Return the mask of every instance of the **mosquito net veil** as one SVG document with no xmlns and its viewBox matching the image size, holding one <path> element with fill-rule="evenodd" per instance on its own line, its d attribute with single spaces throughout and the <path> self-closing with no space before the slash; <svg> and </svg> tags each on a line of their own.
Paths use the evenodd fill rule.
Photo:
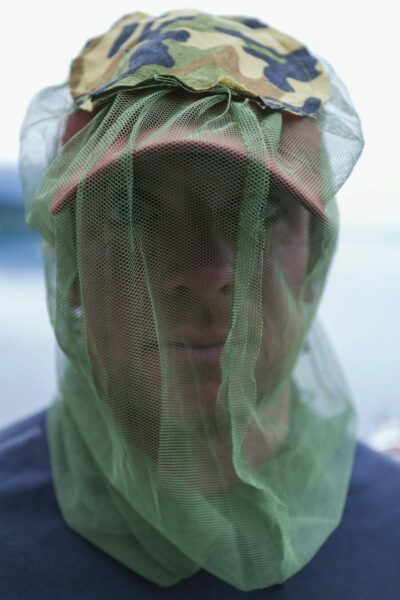
<svg viewBox="0 0 400 600">
<path fill-rule="evenodd" d="M 241 590 L 259 589 L 287 579 L 310 560 L 340 521 L 352 466 L 354 447 L 354 413 L 345 382 L 315 316 L 337 239 L 338 220 L 335 194 L 351 171 L 361 151 L 362 139 L 358 118 L 340 81 L 326 63 L 312 57 L 301 44 L 252 18 L 210 16 L 195 11 L 179 11 L 154 19 L 139 12 L 122 18 L 107 34 L 90 41 L 72 66 L 69 85 L 44 90 L 31 102 L 22 131 L 21 167 L 29 224 L 42 235 L 49 315 L 57 338 L 59 390 L 48 415 L 48 434 L 55 487 L 61 511 L 70 527 L 138 574 L 165 587 L 204 569 Z"/>
</svg>

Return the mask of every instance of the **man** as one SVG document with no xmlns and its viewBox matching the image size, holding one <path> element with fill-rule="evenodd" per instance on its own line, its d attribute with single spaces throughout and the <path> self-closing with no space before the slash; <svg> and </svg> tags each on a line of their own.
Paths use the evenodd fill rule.
<svg viewBox="0 0 400 600">
<path fill-rule="evenodd" d="M 131 597 L 238 597 L 244 593 L 267 598 L 375 597 L 384 584 L 391 599 L 400 593 L 397 563 L 391 558 L 399 549 L 397 499 L 400 488 L 398 468 L 360 445 L 354 462 L 354 414 L 346 387 L 314 318 L 337 238 L 337 214 L 334 195 L 351 170 L 363 146 L 358 120 L 338 79 L 296 41 L 254 19 L 214 17 L 193 11 L 179 11 L 154 19 L 138 13 L 124 17 L 106 34 L 90 42 L 73 64 L 69 83 L 74 105 L 54 119 L 54 140 L 62 140 L 31 201 L 27 184 L 28 220 L 43 236 L 50 312 L 60 350 L 59 395 L 49 412 L 4 433 L 3 463 L 10 472 L 5 478 L 7 553 L 2 567 L 9 597 L 18 597 L 29 578 L 15 575 L 16 557 L 24 546 L 32 580 L 31 597 Z M 34 501 L 17 516 L 14 499 L 22 498 L 15 477 L 31 497 L 41 480 L 43 506 Z M 26 174 L 33 162 L 24 150 L 37 134 L 38 119 L 29 113 L 21 163 Z M 381 514 L 386 506 L 392 506 L 381 527 L 368 514 Z M 30 454 L 22 469 L 14 462 Z M 24 535 L 11 536 L 25 523 Z M 43 552 L 47 569 L 36 559 Z"/>
</svg>

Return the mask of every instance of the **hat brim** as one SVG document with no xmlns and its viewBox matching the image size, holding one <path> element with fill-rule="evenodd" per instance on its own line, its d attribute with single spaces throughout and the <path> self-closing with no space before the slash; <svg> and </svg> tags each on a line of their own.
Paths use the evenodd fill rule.
<svg viewBox="0 0 400 600">
<path fill-rule="evenodd" d="M 273 179 L 286 193 L 294 197 L 319 218 L 326 219 L 326 214 L 323 193 L 322 174 L 308 169 L 287 157 L 281 161 L 270 161 L 266 167 Z M 183 132 L 175 131 L 173 136 L 161 137 L 151 136 L 150 140 L 139 140 L 136 148 L 132 153 L 132 160 L 136 161 L 146 157 L 154 158 L 155 154 L 163 154 L 184 151 L 228 154 L 241 162 L 248 158 L 245 148 L 233 136 L 225 136 L 220 139 L 195 139 L 184 136 Z M 126 138 L 111 145 L 106 153 L 92 167 L 84 176 L 76 176 L 60 187 L 50 203 L 49 212 L 54 215 L 58 214 L 74 201 L 79 187 L 84 182 L 103 175 L 117 166 L 125 150 L 128 140 Z"/>
</svg>

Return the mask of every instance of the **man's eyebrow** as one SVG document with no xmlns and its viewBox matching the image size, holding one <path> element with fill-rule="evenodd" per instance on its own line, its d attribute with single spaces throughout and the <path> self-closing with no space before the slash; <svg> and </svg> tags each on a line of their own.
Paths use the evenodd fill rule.
<svg viewBox="0 0 400 600">
<path fill-rule="evenodd" d="M 165 201 L 166 195 L 145 187 L 135 186 L 133 192 L 133 201 L 137 197 L 143 198 L 153 203 L 162 205 L 167 203 Z M 196 193 L 187 193 L 187 198 L 192 200 L 194 199 L 198 202 L 203 203 L 207 200 L 207 203 L 212 205 L 212 198 L 216 195 L 208 194 L 203 192 L 199 194 L 196 190 Z M 240 205 L 244 197 L 235 192 L 230 198 L 227 198 L 226 204 L 236 205 Z"/>
<path fill-rule="evenodd" d="M 284 204 L 294 200 L 303 207 L 309 209 L 309 207 L 304 204 L 304 200 L 301 194 L 291 188 L 291 186 L 277 178 L 273 177 L 270 182 L 268 193 L 268 197 L 280 201 Z M 147 201 L 152 204 L 156 204 L 161 205 L 165 204 L 165 196 L 147 187 L 138 186 L 134 186 L 132 198 L 135 202 L 135 198 Z M 235 192 L 227 202 L 231 206 L 240 206 L 243 200 L 243 196 Z M 201 195 L 196 197 L 201 201 Z M 213 203 L 211 200 L 211 207 Z"/>
</svg>

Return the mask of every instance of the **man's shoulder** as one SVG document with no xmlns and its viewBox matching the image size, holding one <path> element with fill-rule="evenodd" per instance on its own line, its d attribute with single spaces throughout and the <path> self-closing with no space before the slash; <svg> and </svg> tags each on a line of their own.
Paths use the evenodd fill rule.
<svg viewBox="0 0 400 600">
<path fill-rule="evenodd" d="M 46 420 L 47 410 L 43 410 L 37 413 L 3 429 L 0 432 L 0 490 L 14 481 L 18 479 L 20 486 L 24 477 L 29 477 L 34 472 L 48 470 L 49 465 L 46 432 Z"/>
<path fill-rule="evenodd" d="M 354 498 L 358 504 L 364 502 L 373 501 L 377 507 L 391 499 L 396 498 L 400 500 L 400 463 L 387 455 L 380 453 L 363 443 L 359 442 L 357 446 L 352 477 L 349 490 L 349 496 Z M 400 514 L 400 502 L 396 506 Z"/>
<path fill-rule="evenodd" d="M 34 569 L 44 548 L 49 545 L 48 532 L 57 528 L 59 519 L 52 481 L 46 434 L 46 411 L 42 411 L 0 431 L 0 537 L 2 541 L 0 553 L 0 579 L 9 599 L 21 597 L 24 592 L 30 598 L 29 581 L 34 582 Z"/>
<path fill-rule="evenodd" d="M 46 411 L 42 411 L 0 432 L 0 537 L 3 541 L 0 556 L 0 578 L 8 591 L 7 598 L 27 597 L 44 598 L 47 592 L 63 589 L 69 591 L 57 597 L 97 598 L 111 597 L 117 589 L 123 593 L 133 589 L 143 597 L 178 597 L 197 596 L 204 581 L 212 592 L 221 589 L 223 597 L 239 597 L 240 593 L 226 586 L 208 574 L 203 572 L 168 591 L 161 590 L 137 576 L 90 544 L 66 526 L 61 516 L 54 493 L 46 435 Z M 310 563 L 282 587 L 265 590 L 265 597 L 321 597 L 320 592 L 327 598 L 337 597 L 335 590 L 347 590 L 346 598 L 360 597 L 375 598 L 377 591 L 388 585 L 385 598 L 397 598 L 400 587 L 398 564 L 400 553 L 400 465 L 359 442 L 357 448 L 352 477 L 342 522 Z M 88 585 L 95 573 L 101 573 L 99 585 L 94 587 L 92 595 L 88 594 Z M 70 572 L 77 573 L 74 584 L 69 576 Z M 32 591 L 32 582 L 36 583 L 37 593 Z M 317 591 L 315 581 L 319 582 Z"/>
<path fill-rule="evenodd" d="M 358 443 L 354 463 L 353 471 L 347 496 L 346 506 L 340 528 L 343 535 L 350 537 L 353 541 L 360 537 L 370 536 L 375 538 L 377 542 L 382 541 L 381 550 L 385 547 L 390 551 L 400 552 L 400 463 L 362 443 Z"/>
<path fill-rule="evenodd" d="M 158 588 L 144 580 L 106 554 L 69 528 L 64 521 L 57 502 L 52 478 L 47 435 L 46 419 L 47 411 L 43 411 L 0 431 L 0 596 L 12 600 L 24 597 L 41 600 L 45 598 L 73 598 L 89 600 L 109 599 L 116 595 L 121 597 L 152 597 L 152 590 Z M 145 596 L 135 589 L 141 586 L 151 591 Z"/>
<path fill-rule="evenodd" d="M 341 522 L 315 556 L 303 569 L 289 580 L 285 586 L 289 597 L 314 598 L 352 598 L 396 600 L 400 597 L 400 464 L 362 443 L 357 443 L 352 475 Z"/>
<path fill-rule="evenodd" d="M 109 576 L 117 578 L 116 590 L 120 579 L 128 579 L 129 572 L 78 535 L 65 524 L 57 503 L 52 477 L 47 439 L 46 410 L 34 415 L 0 431 L 0 540 L 0 583 L 6 599 L 23 598 L 83 598 L 87 599 L 113 597 L 105 584 L 105 593 L 95 585 L 92 593 L 88 591 L 88 586 L 97 572 L 106 572 L 100 579 L 103 586 Z M 76 580 L 70 577 L 75 572 Z"/>
<path fill-rule="evenodd" d="M 28 519 L 32 518 L 32 523 L 37 522 L 45 513 L 48 503 L 53 504 L 52 500 L 54 496 L 47 442 L 46 429 L 46 411 L 42 411 L 0 431 L 0 494 L 1 512 L 0 526 L 2 539 L 17 540 L 19 531 L 26 527 Z"/>
<path fill-rule="evenodd" d="M 0 448 L 5 441 L 14 439 L 15 441 L 26 433 L 34 429 L 38 429 L 43 430 L 48 409 L 42 409 L 42 410 L 26 417 L 14 423 L 0 429 Z"/>
</svg>

